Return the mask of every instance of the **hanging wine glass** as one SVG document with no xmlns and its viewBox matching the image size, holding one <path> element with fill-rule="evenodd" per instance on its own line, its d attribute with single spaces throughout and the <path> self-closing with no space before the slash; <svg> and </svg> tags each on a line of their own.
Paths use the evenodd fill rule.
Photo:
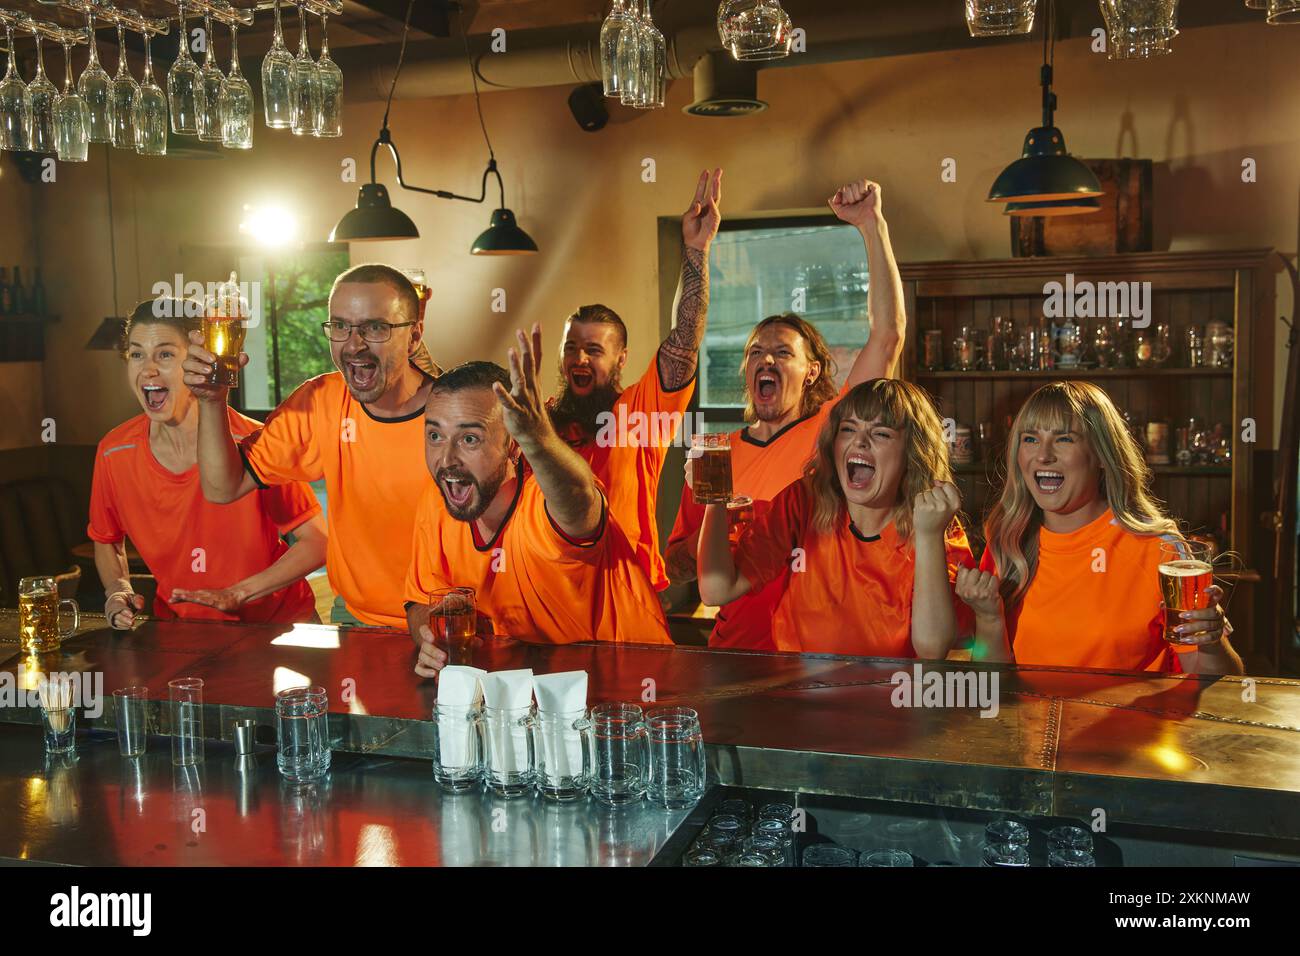
<svg viewBox="0 0 1300 956">
<path fill-rule="evenodd" d="M 289 128 L 291 124 L 291 77 L 295 58 L 285 45 L 282 28 L 280 0 L 275 0 L 274 5 L 275 24 L 272 45 L 262 63 L 262 82 L 265 122 L 268 128 Z"/>
<path fill-rule="evenodd" d="M 87 19 L 86 32 L 89 50 L 88 62 L 78 81 L 78 92 L 89 110 L 90 138 L 93 143 L 110 143 L 112 138 L 111 95 L 112 80 L 99 62 L 92 8 L 88 4 L 85 8 Z"/>
<path fill-rule="evenodd" d="M 204 34 L 205 38 L 204 61 L 196 94 L 198 136 L 201 141 L 210 142 L 222 142 L 222 128 L 220 108 L 220 94 L 224 75 L 217 64 L 215 59 L 211 16 L 205 12 L 204 19 Z"/>
<path fill-rule="evenodd" d="M 663 105 L 664 69 L 666 63 L 665 42 L 661 33 L 653 23 L 650 0 L 642 0 L 643 6 L 636 25 L 639 34 L 636 94 L 630 105 L 640 109 L 652 109 Z"/>
<path fill-rule="evenodd" d="M 318 114 L 312 135 L 324 138 L 338 137 L 342 135 L 343 78 L 340 68 L 329 58 L 327 27 L 328 15 L 321 14 L 322 33 L 321 52 L 317 64 L 320 94 Z"/>
<path fill-rule="evenodd" d="M 58 90 L 46 75 L 43 57 L 43 36 L 32 22 L 31 31 L 36 42 L 37 54 L 37 63 L 36 74 L 28 89 L 32 115 L 30 148 L 35 152 L 48 154 L 57 152 L 54 124 L 54 103 L 58 96 Z"/>
<path fill-rule="evenodd" d="M 251 86 L 240 72 L 238 56 L 238 28 L 236 22 L 229 23 L 231 34 L 231 63 L 228 74 L 223 81 L 219 98 L 222 127 L 222 143 L 225 148 L 248 149 L 252 148 L 253 122 L 255 104 Z"/>
<path fill-rule="evenodd" d="M 789 56 L 793 43 L 793 27 L 789 16 L 782 8 L 779 0 L 722 0 L 717 14 L 720 38 L 737 61 L 774 59 Z"/>
<path fill-rule="evenodd" d="M 134 98 L 134 117 L 137 139 L 137 153 L 144 155 L 164 156 L 167 150 L 168 108 L 166 95 L 154 80 L 152 68 L 151 45 L 151 35 L 146 29 L 144 33 L 145 53 L 145 65 L 141 81 Z"/>
<path fill-rule="evenodd" d="M 72 35 L 65 31 L 62 40 L 65 59 L 65 83 L 63 92 L 56 100 L 54 106 L 54 126 L 57 156 L 61 162 L 83 162 L 87 160 L 90 130 L 90 111 L 85 99 L 80 95 L 73 83 L 71 53 Z"/>
<path fill-rule="evenodd" d="M 617 68 L 618 43 L 624 27 L 635 21 L 635 15 L 626 9 L 624 0 L 614 0 L 612 10 L 602 25 L 600 36 L 600 48 L 603 92 L 606 97 L 618 97 L 621 93 L 620 74 Z"/>
<path fill-rule="evenodd" d="M 201 80 L 199 67 L 191 56 L 184 0 L 178 0 L 179 26 L 178 56 L 167 73 L 167 89 L 172 133 L 187 135 L 197 135 L 198 131 L 198 90 Z"/>
<path fill-rule="evenodd" d="M 119 21 L 117 25 L 119 48 L 119 58 L 117 71 L 113 79 L 110 91 L 112 126 L 112 143 L 115 148 L 136 149 L 138 143 L 135 122 L 135 103 L 139 86 L 130 74 L 125 48 L 123 24 Z"/>
<path fill-rule="evenodd" d="M 314 60 L 310 57 L 307 16 L 305 9 L 299 6 L 300 24 L 300 41 L 299 50 L 293 64 L 290 92 L 291 110 L 291 130 L 294 135 L 308 135 L 313 133 L 320 110 L 321 91 L 319 75 Z"/>
<path fill-rule="evenodd" d="M 27 87 L 16 70 L 12 23 L 5 21 L 8 56 L 7 69 L 0 83 L 0 150 L 28 150 L 31 140 L 32 115 L 30 98 Z"/>
<path fill-rule="evenodd" d="M 636 0 L 632 0 L 634 5 L 630 11 L 628 20 L 619 34 L 616 48 L 615 65 L 620 102 L 625 105 L 634 106 L 640 97 L 642 28 L 640 9 L 636 5 Z"/>
</svg>

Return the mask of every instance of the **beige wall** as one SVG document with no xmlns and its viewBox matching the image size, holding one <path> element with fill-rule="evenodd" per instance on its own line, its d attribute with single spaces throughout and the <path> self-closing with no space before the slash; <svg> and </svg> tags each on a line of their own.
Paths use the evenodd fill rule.
<svg viewBox="0 0 1300 956">
<path fill-rule="evenodd" d="M 17 363 L 0 362 L 0 450 L 30 446 L 39 443 L 43 401 L 42 364 L 29 362 Z M 35 193 L 22 182 L 17 168 L 11 161 L 0 162 L 0 266 L 5 267 L 11 282 L 15 265 L 21 268 L 24 284 L 29 287 L 33 277 L 33 268 L 38 262 L 37 246 L 32 230 Z"/>
<path fill-rule="evenodd" d="M 994 258 L 1009 255 L 1008 221 L 982 200 L 994 176 L 1018 151 L 1027 128 L 1038 123 L 1037 45 L 982 48 L 763 73 L 758 90 L 772 108 L 751 119 L 706 119 L 684 116 L 679 109 L 693 98 L 689 80 L 671 85 L 668 109 L 645 114 L 619 111 L 604 132 L 584 134 L 567 112 L 568 87 L 486 94 L 483 103 L 507 184 L 507 202 L 543 250 L 534 259 L 471 258 L 467 247 L 487 223 L 489 209 L 395 190 L 396 203 L 415 219 L 423 234 L 417 242 L 353 246 L 353 261 L 376 259 L 426 268 L 435 291 L 426 338 L 437 360 L 447 365 L 474 357 L 502 358 L 513 328 L 538 320 L 552 346 L 566 314 L 582 302 L 602 301 L 621 311 L 631 328 L 631 365 L 641 368 L 660 336 L 655 217 L 682 212 L 700 167 L 717 164 L 727 168 L 723 214 L 820 205 L 840 182 L 866 175 L 881 181 L 899 259 Z M 1157 198 L 1157 231 L 1177 249 L 1273 246 L 1294 252 L 1300 179 L 1300 88 L 1294 81 L 1300 31 L 1250 24 L 1184 32 L 1172 58 L 1113 64 L 1075 40 L 1057 47 L 1059 121 L 1072 153 L 1089 157 L 1138 156 L 1169 164 Z M 258 125 L 254 150 L 215 162 L 112 155 L 121 312 L 160 278 L 186 268 L 183 245 L 234 242 L 242 205 L 273 199 L 298 210 L 306 236 L 322 239 L 355 198 L 357 185 L 340 182 L 341 160 L 354 157 L 363 180 L 382 103 L 350 107 L 341 141 L 300 140 Z M 41 213 L 39 243 L 53 307 L 65 320 L 51 331 L 44 404 L 60 421 L 60 440 L 91 442 L 135 410 L 112 355 L 81 349 L 100 319 L 112 311 L 104 148 L 96 147 L 84 167 L 60 166 L 58 183 L 30 188 Z M 394 103 L 391 124 L 409 182 L 466 193 L 475 191 L 485 158 L 470 97 Z M 1240 183 L 1244 157 L 1258 161 L 1259 183 Z M 958 160 L 958 183 L 939 181 L 944 157 Z M 490 311 L 492 289 L 507 291 L 508 313 Z M 657 183 L 642 182 L 642 159 L 656 160 Z M 380 178 L 393 186 L 391 164 L 381 158 Z M 1292 314 L 1289 289 L 1278 298 L 1279 310 Z"/>
</svg>

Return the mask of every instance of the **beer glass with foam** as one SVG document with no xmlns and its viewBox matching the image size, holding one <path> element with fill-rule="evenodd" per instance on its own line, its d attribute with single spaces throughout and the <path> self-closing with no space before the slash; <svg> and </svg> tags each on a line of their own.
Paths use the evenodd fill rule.
<svg viewBox="0 0 1300 956">
<path fill-rule="evenodd" d="M 445 645 L 449 656 L 449 663 L 455 665 L 468 665 L 472 663 L 472 645 L 477 629 L 477 621 L 474 589 L 461 587 L 435 590 L 430 596 L 430 612 L 429 625 L 436 641 Z"/>
<path fill-rule="evenodd" d="M 1196 541 L 1179 540 L 1161 542 L 1161 560 L 1158 568 L 1162 594 L 1162 606 L 1165 618 L 1164 639 L 1173 644 L 1189 644 L 1188 640 L 1175 633 L 1175 628 L 1184 622 L 1179 615 L 1184 611 L 1201 610 L 1210 606 L 1208 589 L 1213 583 L 1213 569 L 1207 544 Z"/>
<path fill-rule="evenodd" d="M 76 601 L 71 599 L 60 600 L 55 579 L 47 576 L 21 578 L 19 586 L 19 626 L 21 651 L 25 654 L 37 654 L 57 650 L 63 641 L 75 634 L 79 621 L 79 608 Z M 71 606 L 72 624 L 65 632 L 60 626 L 60 610 L 64 604 Z"/>
<path fill-rule="evenodd" d="M 243 349 L 246 336 L 247 305 L 241 297 L 236 279 L 236 273 L 232 272 L 229 280 L 221 285 L 205 304 L 202 328 L 204 347 L 216 357 L 215 367 L 208 380 L 208 384 L 235 387 L 239 384 L 239 354 Z"/>
<path fill-rule="evenodd" d="M 698 433 L 691 436 L 692 482 L 693 499 L 696 504 L 728 504 L 732 497 L 732 474 L 730 436 L 725 433 Z"/>
</svg>

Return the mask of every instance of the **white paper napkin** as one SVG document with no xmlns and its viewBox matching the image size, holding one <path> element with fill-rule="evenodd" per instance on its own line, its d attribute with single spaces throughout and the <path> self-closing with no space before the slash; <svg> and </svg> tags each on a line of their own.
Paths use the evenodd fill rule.
<svg viewBox="0 0 1300 956">
<path fill-rule="evenodd" d="M 487 671 L 474 667 L 459 665 L 450 665 L 443 668 L 438 677 L 438 705 L 468 707 L 477 706 L 482 700 L 483 694 L 481 680 Z M 463 768 L 469 761 L 473 745 L 473 727 L 465 716 L 439 713 L 437 717 L 439 740 L 439 757 L 441 765 L 448 769 Z"/>
<path fill-rule="evenodd" d="M 482 679 L 487 672 L 479 668 L 461 665 L 448 665 L 441 670 L 438 677 L 438 691 L 437 702 L 444 705 L 461 706 L 473 706 L 483 699 Z"/>
<path fill-rule="evenodd" d="M 562 724 L 559 715 L 585 710 L 587 701 L 588 675 L 586 671 L 570 671 L 536 676 L 533 681 L 538 707 L 542 757 L 549 775 L 573 776 L 582 772 L 582 734 L 572 728 L 572 718 Z"/>
<path fill-rule="evenodd" d="M 528 728 L 518 722 L 518 718 L 503 716 L 496 720 L 488 719 L 487 733 L 489 737 L 489 769 L 496 772 L 515 772 L 528 770 Z M 534 678 L 531 668 L 485 674 L 481 679 L 485 707 L 515 712 L 532 704 Z"/>
</svg>

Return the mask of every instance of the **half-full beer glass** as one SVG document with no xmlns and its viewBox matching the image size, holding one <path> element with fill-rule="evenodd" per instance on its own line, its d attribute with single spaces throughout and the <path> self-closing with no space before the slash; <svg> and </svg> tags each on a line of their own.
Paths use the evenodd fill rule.
<svg viewBox="0 0 1300 956">
<path fill-rule="evenodd" d="M 51 577 L 30 577 L 19 580 L 19 626 L 21 651 L 25 654 L 43 653 L 59 649 L 63 640 L 72 636 L 76 631 L 79 621 L 79 608 L 75 600 L 59 598 L 55 579 Z M 65 604 L 70 605 L 72 614 L 72 625 L 65 631 L 60 626 L 60 609 Z"/>
<path fill-rule="evenodd" d="M 693 497 L 696 504 L 728 504 L 732 497 L 732 475 L 730 435 L 725 433 L 698 433 L 691 436 L 692 482 Z"/>
<path fill-rule="evenodd" d="M 1213 583 L 1213 567 L 1210 561 L 1208 547 L 1204 542 L 1176 540 L 1161 542 L 1161 559 L 1158 568 L 1162 592 L 1162 605 L 1165 617 L 1164 637 L 1169 643 L 1183 645 L 1192 643 L 1175 632 L 1175 628 L 1184 623 L 1180 615 L 1183 611 L 1200 610 L 1210 607 L 1208 589 Z"/>
<path fill-rule="evenodd" d="M 468 665 L 472 663 L 472 645 L 476 632 L 475 590 L 471 588 L 449 588 L 436 590 L 430 594 L 430 611 L 429 626 L 436 640 L 445 644 L 449 657 L 449 663 L 455 665 Z"/>
</svg>

